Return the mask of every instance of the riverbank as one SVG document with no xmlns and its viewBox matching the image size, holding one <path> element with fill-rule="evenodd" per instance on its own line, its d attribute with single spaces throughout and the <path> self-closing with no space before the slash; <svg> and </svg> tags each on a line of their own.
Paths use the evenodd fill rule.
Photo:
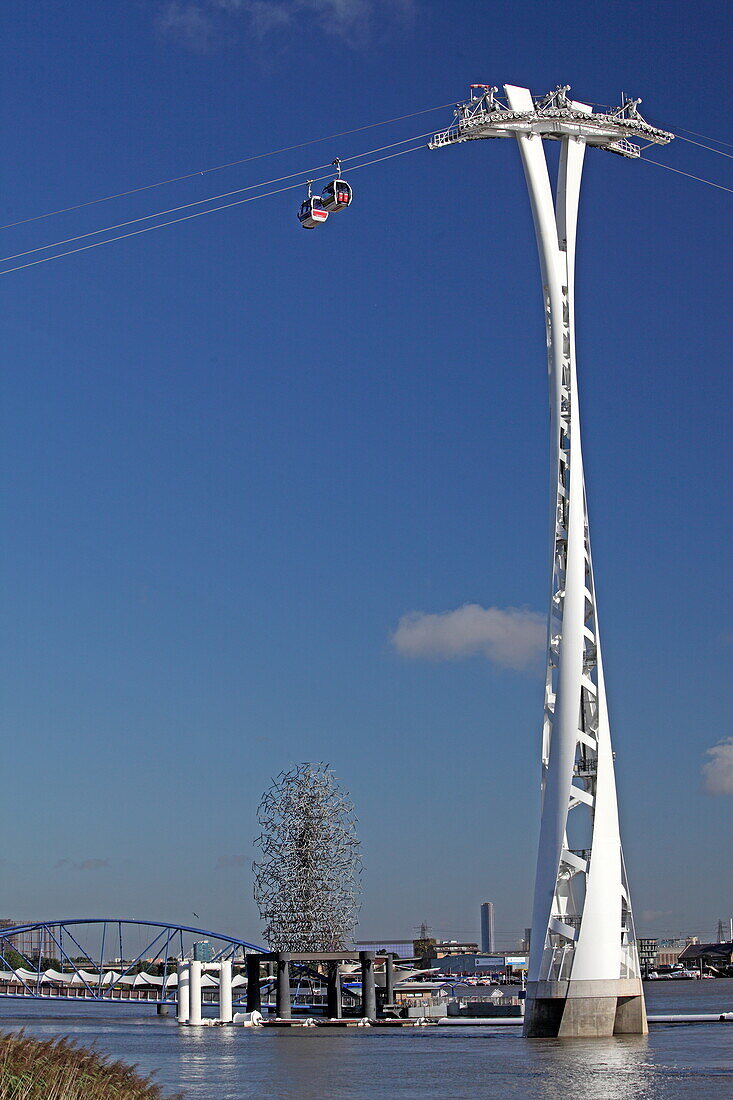
<svg viewBox="0 0 733 1100">
<path fill-rule="evenodd" d="M 0 1034 L 0 1100 L 116 1100 L 162 1100 L 163 1092 L 149 1077 L 141 1078 L 132 1067 L 119 1061 L 111 1062 L 96 1050 L 81 1047 L 65 1038 L 37 1039 L 27 1035 Z"/>
</svg>

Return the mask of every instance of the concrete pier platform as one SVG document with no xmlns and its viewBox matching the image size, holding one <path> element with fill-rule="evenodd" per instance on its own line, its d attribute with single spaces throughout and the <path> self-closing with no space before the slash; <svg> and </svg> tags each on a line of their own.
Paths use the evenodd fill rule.
<svg viewBox="0 0 733 1100">
<path fill-rule="evenodd" d="M 595 1038 L 623 1034 L 647 1034 L 648 1028 L 641 979 L 619 979 L 548 981 L 528 982 L 524 1022 L 524 1035 L 529 1038 L 559 1037 L 564 1038 Z"/>
</svg>

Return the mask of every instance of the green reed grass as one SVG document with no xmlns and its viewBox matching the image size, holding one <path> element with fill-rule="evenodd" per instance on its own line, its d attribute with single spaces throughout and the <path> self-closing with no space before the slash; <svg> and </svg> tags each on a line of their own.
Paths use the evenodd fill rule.
<svg viewBox="0 0 733 1100">
<path fill-rule="evenodd" d="M 149 1077 L 141 1078 L 134 1068 L 119 1062 L 111 1062 L 94 1050 L 80 1047 L 64 1037 L 41 1042 L 22 1033 L 16 1035 L 0 1034 L 0 1100 L 163 1100 L 164 1093 Z M 182 1100 L 180 1095 L 173 1100 Z"/>
</svg>

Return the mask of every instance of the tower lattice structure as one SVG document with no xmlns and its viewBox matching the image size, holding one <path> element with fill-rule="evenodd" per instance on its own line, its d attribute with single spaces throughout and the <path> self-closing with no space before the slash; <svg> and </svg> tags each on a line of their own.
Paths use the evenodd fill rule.
<svg viewBox="0 0 733 1100">
<path fill-rule="evenodd" d="M 590 145 L 634 160 L 642 150 L 631 138 L 664 145 L 674 136 L 647 124 L 638 112 L 639 100 L 626 100 L 621 107 L 599 109 L 568 99 L 568 85 L 536 100 L 527 89 L 506 85 L 501 99 L 493 86 L 474 85 L 470 100 L 457 106 L 455 125 L 433 137 L 431 149 L 477 139 L 513 137 L 518 144 L 530 197 L 539 252 L 546 328 L 551 421 L 550 499 L 551 503 L 550 544 L 551 573 L 542 746 L 542 809 L 535 885 L 525 1025 L 526 1035 L 594 1035 L 647 1031 L 630 896 L 620 837 L 614 764 L 605 687 L 581 442 L 575 336 L 575 250 L 581 178 L 586 148 Z M 554 201 L 543 140 L 560 140 L 561 146 Z"/>
</svg>

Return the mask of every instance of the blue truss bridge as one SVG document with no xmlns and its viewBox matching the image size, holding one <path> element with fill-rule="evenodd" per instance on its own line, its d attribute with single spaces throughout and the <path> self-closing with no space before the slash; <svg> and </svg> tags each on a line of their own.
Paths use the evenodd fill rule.
<svg viewBox="0 0 733 1100">
<path fill-rule="evenodd" d="M 265 949 L 242 939 L 210 930 L 177 924 L 135 919 L 105 918 L 73 918 L 0 927 L 0 999 L 80 1000 L 107 1003 L 144 1002 L 159 1005 L 176 1004 L 178 962 L 198 955 L 204 963 L 217 963 L 224 959 L 243 962 L 248 952 L 261 952 Z M 201 987 L 204 1001 L 218 1002 L 218 978 L 214 972 L 207 974 L 205 964 Z M 233 981 L 235 1003 L 240 1003 L 246 984 L 245 976 L 237 975 Z"/>
</svg>

